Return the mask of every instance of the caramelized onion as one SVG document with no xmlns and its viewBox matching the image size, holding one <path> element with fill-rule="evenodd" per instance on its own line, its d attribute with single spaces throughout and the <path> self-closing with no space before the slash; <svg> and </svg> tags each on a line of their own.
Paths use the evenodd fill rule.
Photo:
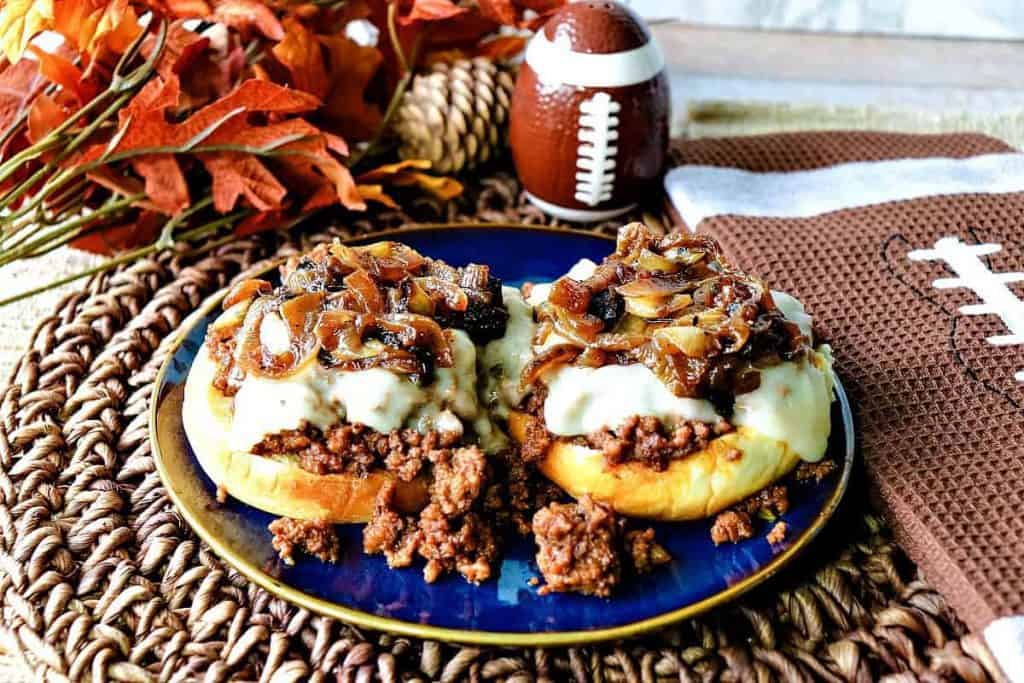
<svg viewBox="0 0 1024 683">
<path fill-rule="evenodd" d="M 403 348 L 413 348 L 420 347 L 429 349 L 433 356 L 435 364 L 440 367 L 452 367 L 454 362 L 453 353 L 450 342 L 445 332 L 435 320 L 420 315 L 410 314 L 392 314 L 377 320 L 376 326 L 379 330 L 383 330 L 394 337 Z"/>
<path fill-rule="evenodd" d="M 344 277 L 344 285 L 357 295 L 363 312 L 376 314 L 384 312 L 384 298 L 376 283 L 370 275 L 364 270 L 357 270 Z"/>
<path fill-rule="evenodd" d="M 452 311 L 462 312 L 468 308 L 468 297 L 465 291 L 455 282 L 433 276 L 416 278 L 417 284 L 429 295 L 444 303 L 445 307 Z"/>
<path fill-rule="evenodd" d="M 317 292 L 301 295 L 285 301 L 280 306 L 280 313 L 282 318 L 288 325 L 293 339 L 301 340 L 312 332 L 322 310 L 325 294 Z"/>
<path fill-rule="evenodd" d="M 645 297 L 649 296 L 662 297 L 685 291 L 690 288 L 690 283 L 687 279 L 676 276 L 654 276 L 643 278 L 638 278 L 626 284 L 616 287 L 616 292 L 625 297 Z"/>
<path fill-rule="evenodd" d="M 548 370 L 560 364 L 566 365 L 573 362 L 581 353 L 580 349 L 570 345 L 563 344 L 550 347 L 535 355 L 524 368 L 520 377 L 519 388 L 524 390 L 531 385 Z"/>
<path fill-rule="evenodd" d="M 319 345 L 314 334 L 305 334 L 298 337 L 292 336 L 290 340 L 290 349 L 281 353 L 271 353 L 264 345 L 261 338 L 261 328 L 266 315 L 272 311 L 277 302 L 269 298 L 263 298 L 254 302 L 247 312 L 238 335 L 238 348 L 236 359 L 238 367 L 246 373 L 279 379 L 290 375 L 315 353 Z"/>
<path fill-rule="evenodd" d="M 586 285 L 567 276 L 563 276 L 554 282 L 549 293 L 548 301 L 552 304 L 574 314 L 582 314 L 586 312 L 591 298 L 591 293 Z"/>
<path fill-rule="evenodd" d="M 253 299 L 264 294 L 268 294 L 272 291 L 272 287 L 270 283 L 261 279 L 246 279 L 237 283 L 230 288 L 224 298 L 222 306 L 226 309 L 240 302 Z"/>
</svg>

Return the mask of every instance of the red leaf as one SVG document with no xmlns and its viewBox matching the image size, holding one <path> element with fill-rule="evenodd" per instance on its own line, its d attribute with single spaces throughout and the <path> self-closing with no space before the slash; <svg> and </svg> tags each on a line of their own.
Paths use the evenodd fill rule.
<svg viewBox="0 0 1024 683">
<path fill-rule="evenodd" d="M 506 35 L 481 43 L 474 52 L 475 56 L 480 56 L 497 61 L 507 60 L 521 53 L 525 47 L 527 40 L 525 36 L 510 35 Z"/>
<path fill-rule="evenodd" d="M 9 65 L 0 72 L 0 130 L 7 130 L 32 101 L 41 91 L 45 85 L 43 78 L 39 75 L 37 63 L 31 60 L 23 59 L 16 63 Z"/>
<path fill-rule="evenodd" d="M 251 28 L 258 31 L 267 38 L 273 41 L 281 41 L 285 36 L 285 31 L 275 14 L 265 3 L 254 0 L 224 0 L 216 3 L 213 15 L 214 20 L 240 31 L 244 31 Z"/>
</svg>

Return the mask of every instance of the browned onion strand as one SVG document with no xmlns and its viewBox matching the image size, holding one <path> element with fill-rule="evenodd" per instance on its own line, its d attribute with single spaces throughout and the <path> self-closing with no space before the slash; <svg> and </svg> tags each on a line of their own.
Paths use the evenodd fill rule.
<svg viewBox="0 0 1024 683">
<path fill-rule="evenodd" d="M 464 329 L 478 344 L 503 335 L 508 315 L 501 296 L 501 285 L 486 266 L 472 264 L 460 269 L 426 257 L 398 242 L 380 242 L 356 248 L 338 243 L 318 246 L 305 255 L 290 258 L 280 269 L 282 285 L 275 289 L 264 280 L 246 280 L 232 287 L 225 300 L 225 306 L 248 302 L 238 333 L 236 365 L 240 372 L 279 379 L 295 371 L 314 355 L 326 366 L 352 370 L 382 367 L 413 376 L 418 381 L 428 381 L 435 367 L 452 367 L 454 361 L 450 328 Z M 267 315 L 279 315 L 289 332 L 289 349 L 283 352 L 270 352 L 260 334 Z"/>
<path fill-rule="evenodd" d="M 620 229 L 615 253 L 605 259 L 588 278 L 580 282 L 563 276 L 553 284 L 547 301 L 537 307 L 538 332 L 535 343 L 545 344 L 552 333 L 560 336 L 560 344 L 543 352 L 524 371 L 520 384 L 527 386 L 558 362 L 594 367 L 604 364 L 642 363 L 651 369 L 677 396 L 710 398 L 728 410 L 733 396 L 753 390 L 758 384 L 757 368 L 798 357 L 808 349 L 810 340 L 802 336 L 798 327 L 783 317 L 764 282 L 735 268 L 723 256 L 720 246 L 711 237 L 674 232 L 660 237 L 638 222 Z"/>
</svg>

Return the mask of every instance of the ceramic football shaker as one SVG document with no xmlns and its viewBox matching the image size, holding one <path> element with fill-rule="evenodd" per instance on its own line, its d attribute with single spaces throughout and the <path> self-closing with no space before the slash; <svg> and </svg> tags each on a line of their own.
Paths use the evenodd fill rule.
<svg viewBox="0 0 1024 683">
<path fill-rule="evenodd" d="M 510 142 L 516 169 L 530 201 L 548 214 L 568 221 L 587 222 L 609 219 L 633 209 L 639 196 L 660 176 L 668 150 L 670 96 L 663 56 L 645 23 L 628 8 L 611 1 L 588 1 L 569 4 L 553 15 L 529 42 L 513 96 L 510 126 Z"/>
</svg>

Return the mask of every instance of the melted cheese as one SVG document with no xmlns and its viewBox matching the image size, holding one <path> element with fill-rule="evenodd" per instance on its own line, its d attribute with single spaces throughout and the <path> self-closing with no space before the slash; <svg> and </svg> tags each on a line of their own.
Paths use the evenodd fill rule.
<svg viewBox="0 0 1024 683">
<path fill-rule="evenodd" d="M 417 386 L 405 376 L 380 368 L 349 372 L 323 368 L 313 360 L 296 373 L 281 380 L 250 376 L 245 379 L 235 397 L 230 442 L 233 449 L 247 451 L 267 435 L 284 430 L 300 428 L 304 421 L 323 429 L 342 422 L 360 423 L 382 433 L 402 428 L 412 428 L 424 432 L 434 429 L 461 432 L 465 425 L 471 425 L 481 445 L 488 450 L 501 449 L 506 439 L 493 425 L 487 413 L 479 403 L 476 391 L 476 349 L 466 332 L 455 330 L 450 335 L 454 362 L 452 368 L 436 368 L 434 381 L 426 387 Z M 287 330 L 278 330 L 274 323 L 263 324 L 260 334 L 287 335 Z M 270 343 L 277 344 L 282 340 L 271 337 Z"/>
<path fill-rule="evenodd" d="M 822 458 L 826 449 L 831 426 L 831 412 L 829 407 L 833 399 L 833 381 L 831 348 L 823 344 L 806 359 L 796 362 L 786 362 L 760 370 L 760 384 L 757 390 L 736 397 L 731 421 L 734 425 L 748 427 L 770 438 L 785 442 L 802 460 L 816 462 Z"/>
<path fill-rule="evenodd" d="M 484 380 L 484 402 L 498 417 L 507 418 L 510 408 L 519 404 L 526 393 L 519 389 L 519 380 L 523 370 L 533 355 L 531 345 L 537 327 L 534 321 L 532 307 L 526 302 L 518 289 L 505 286 L 503 290 L 503 299 L 509 314 L 506 334 L 501 338 L 488 343 L 484 348 L 481 357 Z"/>
<path fill-rule="evenodd" d="M 615 428 L 632 415 L 653 416 L 667 424 L 690 420 L 717 422 L 719 417 L 711 403 L 706 400 L 676 397 L 644 364 L 608 365 L 597 368 L 564 366 L 551 371 L 543 378 L 548 388 L 548 395 L 544 405 L 544 415 L 548 430 L 557 435 L 566 436 L 587 434 L 608 427 Z"/>
</svg>

